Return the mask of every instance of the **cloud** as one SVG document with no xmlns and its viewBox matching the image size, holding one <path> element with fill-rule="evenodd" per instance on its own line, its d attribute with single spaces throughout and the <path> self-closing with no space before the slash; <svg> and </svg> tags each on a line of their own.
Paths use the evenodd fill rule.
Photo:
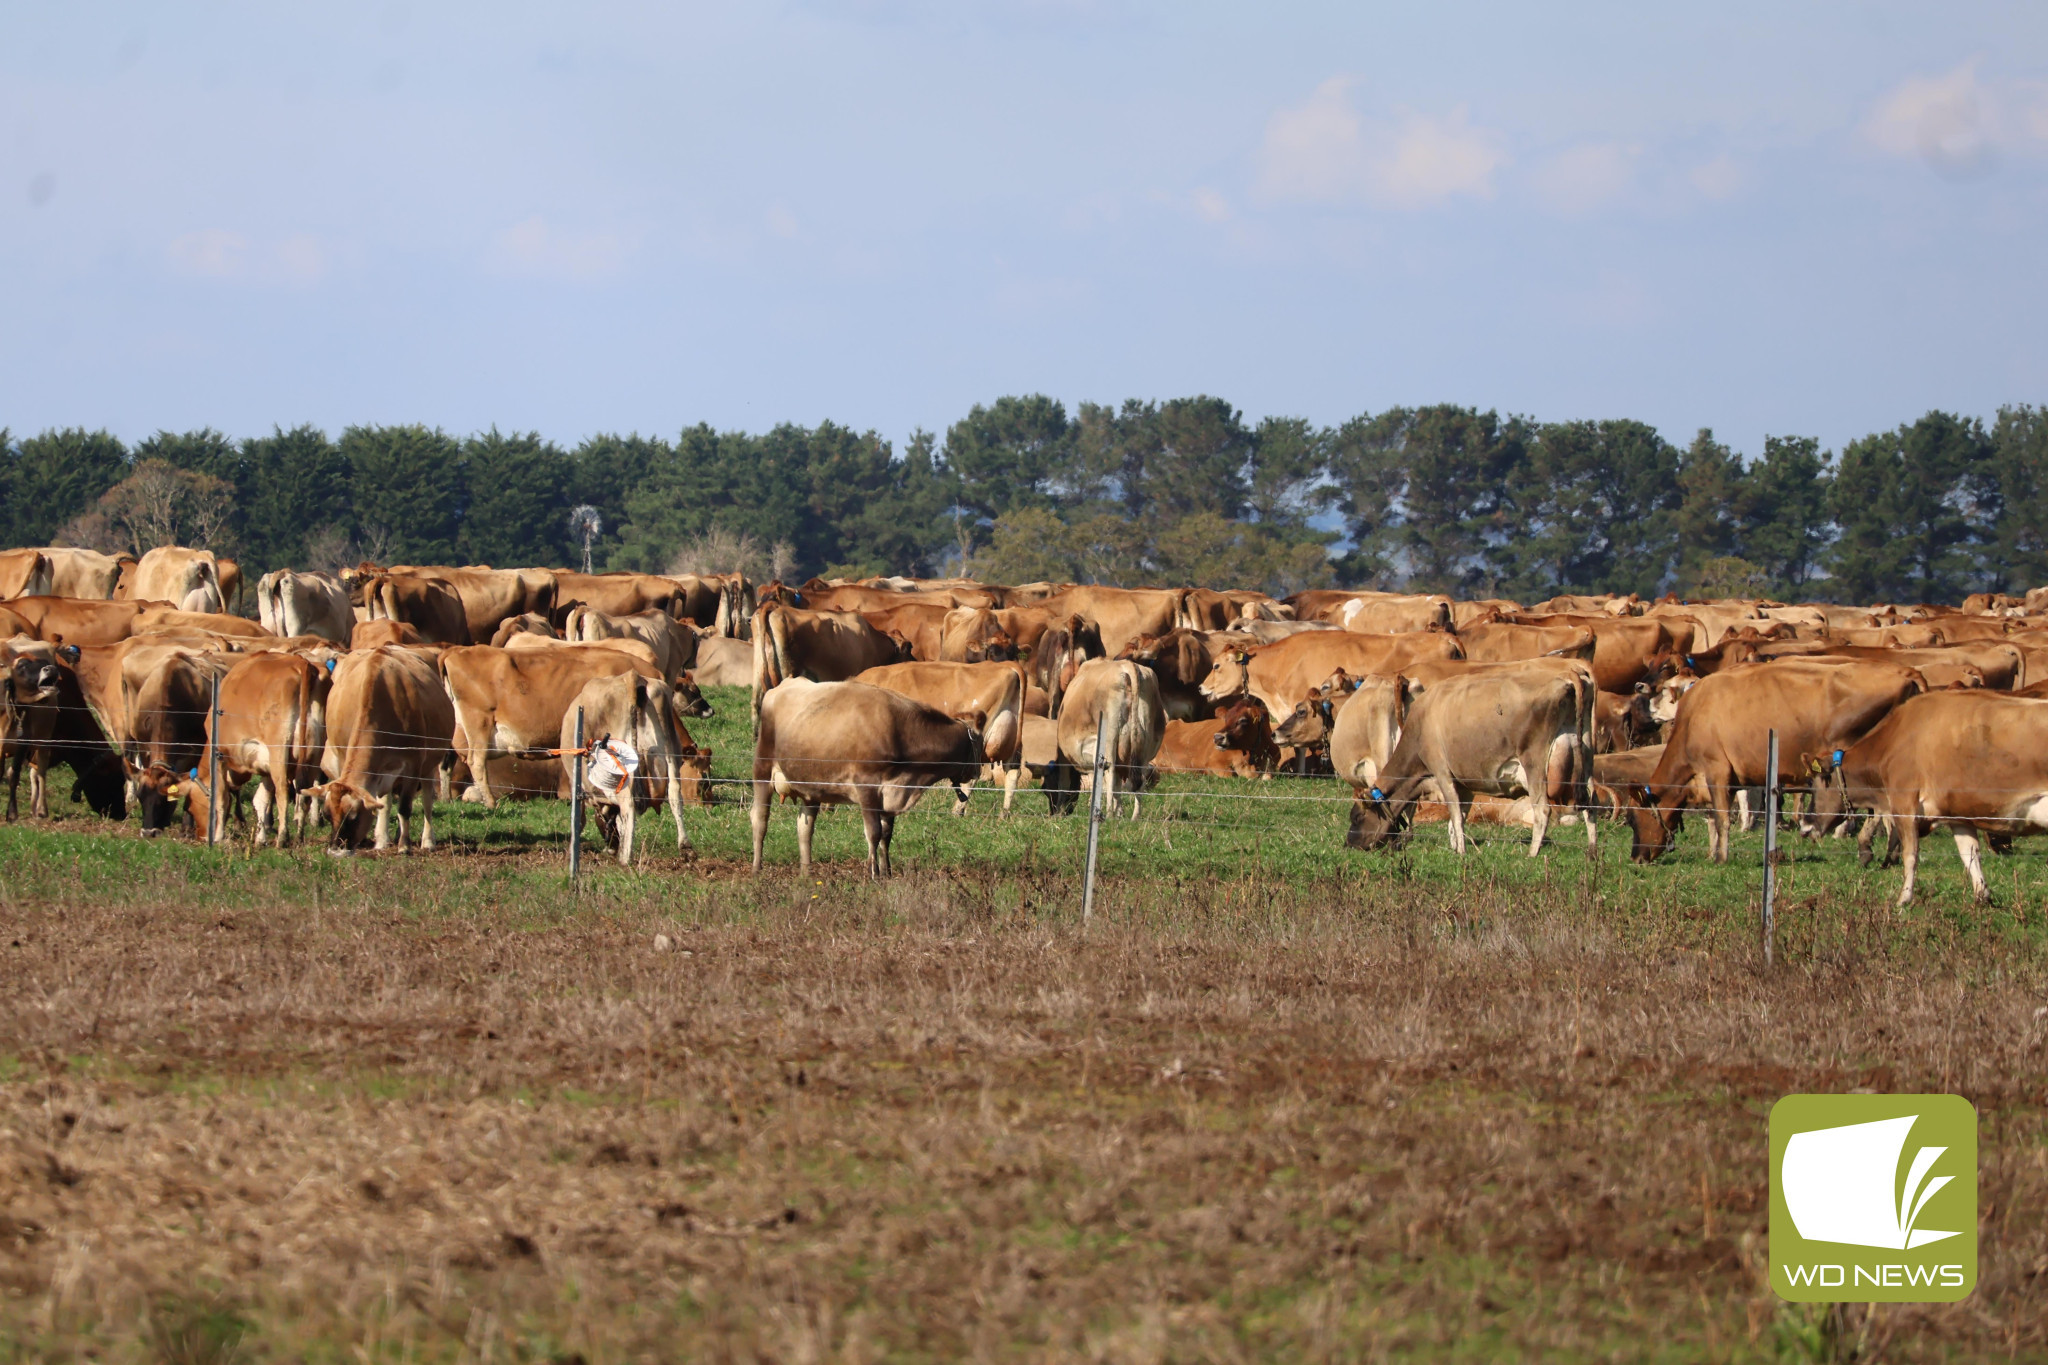
<svg viewBox="0 0 2048 1365">
<path fill-rule="evenodd" d="M 1259 153 L 1258 191 L 1268 199 L 1325 204 L 1362 198 L 1406 209 L 1423 208 L 1458 196 L 1491 197 L 1493 177 L 1508 161 L 1493 133 L 1472 126 L 1462 105 L 1441 118 L 1403 110 L 1390 120 L 1369 120 L 1358 114 L 1349 97 L 1349 80 L 1341 77 L 1325 81 L 1304 104 L 1276 112 L 1269 120 Z"/>
<path fill-rule="evenodd" d="M 1226 197 L 1213 187 L 1197 187 L 1192 196 L 1193 207 L 1198 216 L 1208 222 L 1221 222 L 1230 218 L 1232 210 Z"/>
<path fill-rule="evenodd" d="M 1883 98 L 1864 121 L 1864 135 L 1875 146 L 1896 156 L 1916 156 L 1939 174 L 1952 179 L 1968 179 L 1988 171 L 1996 157 L 1997 127 L 1991 94 L 1979 83 L 1975 58 L 1942 75 L 1908 77 Z"/>
<path fill-rule="evenodd" d="M 615 232 L 572 233 L 553 226 L 540 216 L 533 216 L 499 232 L 493 240 L 489 255 L 490 263 L 503 272 L 533 277 L 585 281 L 614 275 L 622 268 L 634 245 L 625 235 Z"/>
<path fill-rule="evenodd" d="M 217 278 L 230 278 L 244 274 L 249 266 L 250 240 L 242 234 L 223 229 L 214 228 L 188 233 L 170 242 L 168 252 L 173 264 L 186 273 Z"/>
<path fill-rule="evenodd" d="M 1743 169 L 1729 154 L 1721 153 L 1695 168 L 1687 175 L 1696 190 L 1710 200 L 1727 200 L 1740 191 L 1746 178 Z"/>
<path fill-rule="evenodd" d="M 1535 171 L 1533 178 L 1538 193 L 1553 211 L 1566 214 L 1585 214 L 1605 204 L 1624 192 L 1632 178 L 1640 148 L 1616 143 L 1593 143 L 1571 148 L 1550 159 Z"/>
</svg>

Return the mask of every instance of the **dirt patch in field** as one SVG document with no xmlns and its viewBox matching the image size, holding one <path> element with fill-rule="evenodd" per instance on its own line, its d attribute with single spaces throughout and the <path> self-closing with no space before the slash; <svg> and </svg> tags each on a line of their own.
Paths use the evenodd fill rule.
<svg viewBox="0 0 2048 1365">
<path fill-rule="evenodd" d="M 1396 888 L 1189 887 L 1087 930 L 988 900 L 1032 885 L 911 877 L 877 888 L 829 875 L 676 908 L 614 904 L 539 921 L 483 913 L 399 914 L 369 898 L 223 912 L 182 881 L 112 904 L 4 904 L 0 919 L 0 1288 L 0 1338 L 28 1355 L 264 1359 L 779 1359 L 1017 1356 L 1134 1360 L 1484 1355 L 1772 1358 L 1814 1342 L 1902 1358 L 2048 1350 L 2043 973 L 2035 952 L 1981 943 L 1911 956 L 1850 941 L 1763 974 L 1748 953 L 1701 940 L 1686 918 L 1615 926 L 1571 895 L 1405 902 Z M 1865 1087 L 1959 1091 L 1983 1107 L 1982 1287 L 1968 1304 L 1826 1318 L 1781 1306 L 1765 1284 L 1765 1114 L 1784 1092 Z"/>
</svg>

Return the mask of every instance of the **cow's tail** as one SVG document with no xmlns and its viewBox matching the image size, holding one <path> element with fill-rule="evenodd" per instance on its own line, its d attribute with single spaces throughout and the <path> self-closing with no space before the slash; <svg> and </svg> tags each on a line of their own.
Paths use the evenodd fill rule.
<svg viewBox="0 0 2048 1365">
<path fill-rule="evenodd" d="M 1115 816 L 1114 800 L 1117 787 L 1116 763 L 1124 726 L 1135 705 L 1138 682 L 1137 665 L 1126 664 L 1119 666 L 1117 683 L 1106 696 L 1102 737 L 1107 751 L 1097 755 L 1097 763 L 1104 777 L 1106 805 L 1104 812 L 1106 818 Z"/>
<path fill-rule="evenodd" d="M 286 571 L 280 570 L 263 576 L 258 580 L 257 589 L 259 623 L 281 637 L 286 633 L 282 628 L 281 611 L 282 594 L 281 581 Z"/>
<path fill-rule="evenodd" d="M 368 597 L 370 619 L 398 619 L 395 586 L 387 579 L 381 578 L 373 581 Z"/>
<path fill-rule="evenodd" d="M 758 612 L 754 623 L 752 711 L 754 720 L 758 728 L 762 700 L 766 692 L 781 684 L 789 675 L 787 625 L 780 605 L 772 602 Z"/>
</svg>

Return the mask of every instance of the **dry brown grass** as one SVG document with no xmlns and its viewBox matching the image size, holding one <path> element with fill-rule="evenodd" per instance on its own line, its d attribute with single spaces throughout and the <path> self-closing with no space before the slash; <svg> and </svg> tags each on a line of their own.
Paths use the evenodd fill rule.
<svg viewBox="0 0 2048 1365">
<path fill-rule="evenodd" d="M 189 881 L 163 877 L 116 904 L 1 902 L 0 1357 L 321 1360 L 1563 1358 L 1740 1359 L 1814 1353 L 1833 1324 L 1778 1303 L 1765 1284 L 1765 1117 L 1782 1093 L 1853 1088 L 1959 1091 L 1983 1110 L 1982 1287 L 1967 1304 L 1849 1317 L 1849 1343 L 1888 1358 L 2037 1356 L 2048 1349 L 2043 964 L 2033 940 L 1807 908 L 1789 917 L 1785 966 L 1762 973 L 1740 925 L 1696 912 L 1394 885 L 1115 887 L 1091 930 L 1055 914 L 1071 885 L 904 879 L 876 889 L 795 881 L 716 883 L 689 902 L 397 913 L 373 864 L 349 897 L 221 912 Z"/>
</svg>

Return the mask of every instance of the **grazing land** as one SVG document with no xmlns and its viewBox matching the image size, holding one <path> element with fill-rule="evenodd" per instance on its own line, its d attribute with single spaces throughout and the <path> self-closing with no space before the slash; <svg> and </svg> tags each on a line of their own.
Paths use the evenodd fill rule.
<svg viewBox="0 0 2048 1365">
<path fill-rule="evenodd" d="M 129 1360 L 1210 1359 L 2031 1359 L 2048 1354 L 2048 868 L 2033 845 L 1993 862 L 1994 907 L 1976 910 L 1944 837 L 1931 847 L 1921 905 L 1890 909 L 1897 873 L 1857 869 L 1849 847 L 1793 847 L 1775 967 L 1756 951 L 1757 836 L 1738 838 L 1734 865 L 1709 866 L 1697 827 L 1663 864 L 1632 867 L 1619 826 L 1590 860 L 1577 827 L 1532 861 L 1522 831 L 1494 831 L 1463 861 L 1428 827 L 1402 855 L 1344 852 L 1342 804 L 1334 782 L 1182 783 L 1105 833 L 1099 915 L 1078 920 L 1082 820 L 1049 820 L 1035 792 L 1004 822 L 985 793 L 962 820 L 937 799 L 899 824 L 895 881 L 867 884 L 856 818 L 828 811 L 815 876 L 797 876 L 791 813 L 778 810 L 767 877 L 748 876 L 743 804 L 688 812 L 697 859 L 677 858 L 665 817 L 643 822 L 640 866 L 622 871 L 591 845 L 580 891 L 565 883 L 562 806 L 446 807 L 441 852 L 348 859 L 143 840 L 57 799 L 59 819 L 0 832 L 0 1358 Z M 1765 1283 L 1765 1115 L 1782 1093 L 1860 1088 L 1961 1092 L 1981 1109 L 1981 1288 L 1963 1305 L 1827 1312 L 1779 1303 Z M 713 693 L 720 717 L 691 728 L 729 778 L 746 770 L 744 694 Z"/>
</svg>

